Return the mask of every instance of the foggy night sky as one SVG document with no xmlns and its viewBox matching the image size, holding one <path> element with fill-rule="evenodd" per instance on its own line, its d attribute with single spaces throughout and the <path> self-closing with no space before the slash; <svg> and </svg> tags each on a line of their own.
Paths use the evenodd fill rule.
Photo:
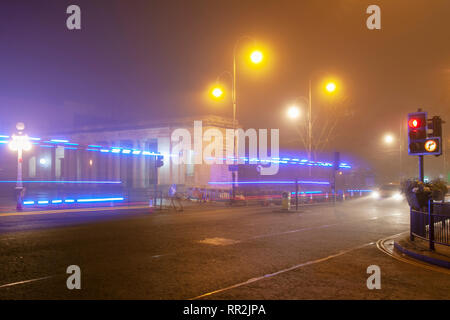
<svg viewBox="0 0 450 320">
<path fill-rule="evenodd" d="M 375 147 L 385 132 L 399 133 L 400 118 L 422 106 L 431 116 L 439 114 L 450 123 L 450 0 L 422 1 L 378 1 L 346 0 L 312 1 L 194 0 L 172 1 L 16 1 L 9 0 L 0 2 L 0 134 L 9 134 L 17 121 L 25 121 L 29 132 L 38 133 L 72 126 L 75 112 L 88 117 L 97 116 L 131 123 L 136 120 L 213 114 L 232 117 L 231 104 L 217 104 L 204 98 L 205 92 L 223 70 L 231 70 L 233 45 L 240 36 L 249 35 L 266 48 L 267 70 L 247 71 L 246 66 L 238 65 L 237 97 L 238 101 L 238 120 L 247 128 L 281 128 L 281 146 L 294 147 L 289 143 L 295 136 L 293 125 L 285 117 L 286 106 L 300 96 L 307 96 L 309 76 L 313 75 L 313 80 L 330 75 L 339 78 L 349 108 L 354 114 L 336 130 L 338 138 L 335 148 L 371 158 Z M 81 6 L 82 31 L 69 31 L 66 27 L 66 9 L 71 3 Z M 377 3 L 381 8 L 381 30 L 370 31 L 366 27 L 366 7 Z M 320 97 L 313 95 L 313 103 L 320 103 Z"/>
</svg>

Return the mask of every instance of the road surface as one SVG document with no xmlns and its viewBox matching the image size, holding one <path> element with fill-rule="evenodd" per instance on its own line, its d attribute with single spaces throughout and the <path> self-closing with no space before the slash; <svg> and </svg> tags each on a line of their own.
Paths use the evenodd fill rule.
<svg viewBox="0 0 450 320">
<path fill-rule="evenodd" d="M 147 209 L 39 214 L 16 216 L 0 216 L 0 299 L 415 299 L 450 299 L 450 276 L 396 260 L 378 249 L 376 243 L 379 239 L 409 231 L 409 219 L 407 203 L 363 198 L 345 202 L 336 206 L 322 205 L 302 207 L 301 212 L 281 213 L 270 207 L 241 207 L 231 208 L 208 205 L 179 212 L 149 213 Z M 66 270 L 69 265 L 78 265 L 81 270 L 81 290 L 69 290 L 66 286 L 67 275 Z M 381 273 L 381 289 L 368 290 L 366 283 L 368 277 L 367 268 L 372 265 L 380 266 Z"/>
</svg>

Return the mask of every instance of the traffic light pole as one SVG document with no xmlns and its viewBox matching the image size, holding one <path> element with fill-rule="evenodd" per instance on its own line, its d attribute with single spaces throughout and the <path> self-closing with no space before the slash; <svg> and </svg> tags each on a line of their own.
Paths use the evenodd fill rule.
<svg viewBox="0 0 450 320">
<path fill-rule="evenodd" d="M 153 205 L 155 209 L 156 207 L 157 196 L 157 192 L 158 174 L 157 159 L 157 155 L 155 155 L 154 172 L 154 200 Z"/>
<path fill-rule="evenodd" d="M 423 182 L 424 182 L 424 157 L 423 155 L 419 155 L 419 180 Z"/>
</svg>

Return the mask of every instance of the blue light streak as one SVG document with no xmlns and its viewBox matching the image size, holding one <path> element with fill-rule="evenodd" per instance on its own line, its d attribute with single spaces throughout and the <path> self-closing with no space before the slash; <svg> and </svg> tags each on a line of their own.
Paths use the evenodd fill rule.
<svg viewBox="0 0 450 320">
<path fill-rule="evenodd" d="M 106 202 L 110 202 L 123 201 L 125 197 L 111 197 L 107 198 L 87 198 L 73 199 L 69 199 L 61 200 L 63 199 L 47 200 L 41 200 L 37 201 L 37 204 L 40 205 L 60 204 L 67 203 L 91 203 Z M 32 205 L 36 204 L 36 202 L 32 200 L 27 200 L 22 202 L 25 205 Z"/>
<path fill-rule="evenodd" d="M 272 181 L 268 180 L 270 181 L 244 181 L 236 182 L 236 184 L 295 184 L 295 181 L 288 180 L 286 181 Z M 305 181 L 301 180 L 297 182 L 300 184 L 310 184 L 325 185 L 329 185 L 330 183 L 326 181 Z M 218 181 L 216 182 L 208 182 L 208 184 L 225 185 L 231 184 L 234 182 L 230 181 L 226 181 L 224 182 Z"/>
<path fill-rule="evenodd" d="M 24 183 L 60 183 L 79 184 L 120 184 L 123 182 L 119 181 L 69 181 L 63 180 L 55 181 L 41 180 L 35 181 L 37 180 L 30 180 L 26 181 L 21 181 Z M 9 180 L 0 180 L 0 183 L 16 183 L 19 181 Z"/>
<path fill-rule="evenodd" d="M 83 202 L 81 203 L 92 202 L 103 202 L 118 201 L 122 201 L 125 199 L 122 197 L 118 197 L 116 198 L 101 198 L 83 199 L 78 199 L 77 202 Z"/>
</svg>

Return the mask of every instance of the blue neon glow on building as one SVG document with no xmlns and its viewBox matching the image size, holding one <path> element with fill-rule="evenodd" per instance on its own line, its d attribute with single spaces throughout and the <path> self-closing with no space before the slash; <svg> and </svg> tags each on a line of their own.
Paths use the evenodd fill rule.
<svg viewBox="0 0 450 320">
<path fill-rule="evenodd" d="M 288 180 L 284 181 L 275 181 L 277 180 L 272 181 L 268 180 L 270 181 L 240 181 L 235 183 L 238 184 L 295 184 L 295 181 Z M 325 185 L 329 185 L 330 183 L 331 182 L 323 181 L 309 181 L 299 180 L 298 183 L 301 184 L 308 184 Z M 208 182 L 208 184 L 217 185 L 228 185 L 233 183 L 232 181 L 220 182 L 222 181 L 217 181 L 215 182 Z"/>
<path fill-rule="evenodd" d="M 76 181 L 58 180 L 54 181 L 46 180 L 27 180 L 21 182 L 26 183 L 58 183 L 79 184 L 120 184 L 123 182 L 121 181 Z M 0 180 L 0 183 L 16 183 L 19 181 L 13 180 Z"/>
<path fill-rule="evenodd" d="M 73 199 L 69 199 L 61 200 L 63 199 L 47 200 L 41 200 L 37 201 L 38 206 L 39 205 L 59 204 L 68 203 L 89 203 L 108 202 L 112 202 L 123 201 L 125 197 L 107 197 L 103 198 L 87 198 Z M 37 203 L 33 200 L 27 200 L 23 201 L 24 206 L 25 205 L 33 205 Z"/>
<path fill-rule="evenodd" d="M 250 159 L 246 157 L 234 158 L 228 157 L 234 161 L 244 160 L 245 163 L 255 163 L 259 162 L 264 163 L 271 163 L 292 164 L 313 166 L 326 167 L 332 167 L 334 163 L 324 162 L 317 162 L 306 159 L 301 160 L 297 158 L 292 159 L 288 157 L 274 157 L 270 159 L 260 159 L 254 158 Z M 135 149 L 131 150 L 116 146 L 109 148 L 105 148 L 99 145 L 87 145 L 87 147 L 83 147 L 88 151 L 98 151 L 104 153 L 109 153 L 131 155 L 148 155 L 152 156 L 159 155 L 163 155 L 162 153 L 145 151 Z M 71 150 L 75 150 L 79 148 L 69 147 L 67 146 L 79 146 L 79 143 L 73 143 L 66 139 L 51 139 L 48 141 L 44 141 L 44 143 L 51 143 L 48 145 L 37 143 L 40 147 L 53 148 L 61 144 L 63 144 L 58 146 Z M 347 169 L 351 169 L 351 165 L 342 161 L 338 168 Z M 6 144 L 10 141 L 4 140 L 6 141 L 0 141 L 0 144 Z M 174 155 L 170 154 L 164 156 L 177 157 L 180 155 Z M 29 138 L 40 142 L 41 138 Z M 3 138 L 8 138 L 11 136 L 5 135 L 0 135 Z M 99 149 L 92 149 L 97 148 Z"/>
</svg>

